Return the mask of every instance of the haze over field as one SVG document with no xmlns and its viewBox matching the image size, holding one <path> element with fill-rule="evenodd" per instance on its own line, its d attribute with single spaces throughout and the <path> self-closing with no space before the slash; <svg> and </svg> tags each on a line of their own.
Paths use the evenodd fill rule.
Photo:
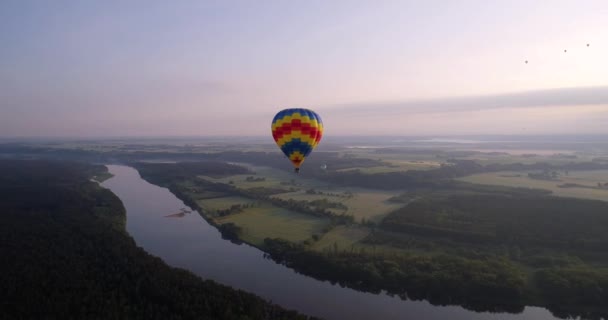
<svg viewBox="0 0 608 320">
<path fill-rule="evenodd" d="M 608 1 L 570 1 L 563 0 L 490 2 L 486 1 L 309 1 L 302 3 L 279 1 L 96 1 L 33 1 L 5 0 L 0 5 L 0 137 L 57 136 L 269 135 L 269 122 L 278 110 L 288 107 L 306 107 L 318 111 L 326 123 L 326 135 L 537 134 L 608 134 Z"/>
</svg>

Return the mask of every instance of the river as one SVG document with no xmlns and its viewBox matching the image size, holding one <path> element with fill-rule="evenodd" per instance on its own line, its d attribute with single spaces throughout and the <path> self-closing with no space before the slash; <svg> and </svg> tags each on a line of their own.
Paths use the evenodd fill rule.
<svg viewBox="0 0 608 320">
<path fill-rule="evenodd" d="M 161 258 L 169 265 L 186 269 L 202 277 L 256 294 L 283 307 L 330 320 L 345 319 L 359 320 L 366 319 L 402 320 L 407 319 L 481 319 L 485 320 L 512 319 L 533 319 L 537 320 L 556 319 L 547 309 L 527 306 L 521 314 L 478 312 L 470 311 L 458 306 L 434 306 L 424 301 L 406 301 L 383 294 L 364 293 L 305 276 L 265 258 L 259 249 L 246 245 L 237 245 L 222 239 L 220 233 L 210 225 L 195 211 L 180 218 L 168 218 L 167 215 L 178 212 L 183 208 L 190 209 L 167 189 L 153 185 L 143 180 L 135 169 L 126 166 L 108 165 L 109 170 L 114 176 L 102 184 L 121 199 L 127 211 L 127 230 L 137 244 L 150 253 Z"/>
</svg>

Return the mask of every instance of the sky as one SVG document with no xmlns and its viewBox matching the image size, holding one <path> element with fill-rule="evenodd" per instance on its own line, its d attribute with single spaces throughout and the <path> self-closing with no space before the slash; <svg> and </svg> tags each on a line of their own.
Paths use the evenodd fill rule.
<svg viewBox="0 0 608 320">
<path fill-rule="evenodd" d="M 203 136 L 269 136 L 272 116 L 283 108 L 300 107 L 316 110 L 324 120 L 326 135 L 454 135 L 477 134 L 608 134 L 608 0 L 576 0 L 498 1 L 476 0 L 376 1 L 289 1 L 183 0 L 177 1 L 1 0 L 0 11 L 0 137 Z"/>
</svg>

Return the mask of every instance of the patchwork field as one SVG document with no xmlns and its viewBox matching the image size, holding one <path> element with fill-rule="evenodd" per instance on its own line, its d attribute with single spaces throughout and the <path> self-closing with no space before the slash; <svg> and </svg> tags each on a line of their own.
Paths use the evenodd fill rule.
<svg viewBox="0 0 608 320">
<path fill-rule="evenodd" d="M 251 174 L 233 175 L 228 177 L 216 178 L 205 176 L 200 176 L 198 177 L 213 182 L 226 183 L 230 183 L 236 187 L 241 188 L 270 187 L 290 187 L 290 186 L 311 188 L 327 186 L 327 183 L 314 179 L 306 178 L 302 176 L 296 176 L 292 173 L 277 169 L 268 167 L 249 165 L 251 164 L 238 163 L 238 165 L 245 166 L 254 172 Z M 253 180 L 258 179 L 263 179 L 263 181 L 248 181 L 247 177 L 251 177 Z M 285 185 L 288 183 L 293 185 Z"/>
<path fill-rule="evenodd" d="M 233 205 L 242 205 L 249 204 L 255 202 L 255 200 L 243 197 L 233 196 L 226 197 L 207 199 L 199 200 L 197 201 L 198 205 L 202 207 L 203 209 L 212 211 L 219 210 L 224 210 L 229 208 Z"/>
<path fill-rule="evenodd" d="M 415 251 L 420 254 L 433 254 L 428 250 L 421 250 L 418 248 L 405 248 L 388 245 L 376 245 L 363 242 L 366 237 L 370 235 L 371 229 L 367 227 L 352 225 L 354 226 L 339 226 L 334 228 L 313 244 L 312 249 L 318 251 L 331 251 L 335 250 L 342 251 L 349 251 L 360 252 L 364 251 L 368 253 L 387 255 L 402 254 Z"/>
<path fill-rule="evenodd" d="M 489 185 L 497 185 L 513 187 L 522 187 L 543 189 L 552 191 L 555 196 L 572 197 L 608 201 L 608 189 L 594 189 L 598 183 L 608 183 L 608 170 L 595 170 L 593 171 L 570 171 L 567 176 L 563 173 L 555 180 L 545 180 L 529 178 L 527 172 L 498 172 L 477 174 L 461 178 L 459 180 L 473 183 Z M 585 187 L 574 187 L 562 188 L 558 186 L 565 184 L 577 184 Z"/>
<path fill-rule="evenodd" d="M 346 213 L 353 215 L 356 221 L 360 221 L 364 218 L 375 222 L 379 222 L 385 216 L 392 211 L 397 209 L 402 206 L 402 204 L 389 202 L 388 199 L 399 194 L 398 192 L 378 191 L 359 189 L 353 189 L 353 198 L 343 199 L 345 200 L 341 202 L 346 205 L 349 209 Z"/>
<path fill-rule="evenodd" d="M 241 238 L 247 242 L 260 246 L 265 238 L 282 238 L 290 241 L 297 242 L 303 241 L 310 238 L 315 234 L 323 234 L 323 229 L 328 226 L 330 220 L 297 213 L 284 209 L 267 205 L 259 207 L 245 209 L 243 212 L 216 219 L 215 221 L 221 224 L 228 223 L 233 223 L 242 228 L 242 233 Z"/>
<path fill-rule="evenodd" d="M 341 203 L 348 207 L 347 211 L 339 210 L 333 210 L 337 214 L 345 213 L 355 217 L 355 221 L 359 222 L 363 219 L 378 222 L 385 216 L 392 211 L 400 208 L 403 204 L 389 202 L 388 199 L 399 194 L 399 192 L 381 191 L 369 190 L 353 188 L 345 188 L 338 190 L 314 189 L 323 194 L 309 194 L 303 191 L 279 194 L 272 196 L 286 200 L 292 199 L 298 201 L 306 200 L 311 201 L 322 199 L 327 199 L 328 201 Z M 345 191 L 349 191 L 353 196 L 347 197 L 343 196 Z"/>
<path fill-rule="evenodd" d="M 394 159 L 391 158 L 387 159 L 382 159 L 388 164 L 384 166 L 364 167 L 355 167 L 344 169 L 336 170 L 339 171 L 343 171 L 358 170 L 363 173 L 369 174 L 389 172 L 398 172 L 412 170 L 428 170 L 440 167 L 440 162 L 425 160 L 412 160 Z"/>
</svg>

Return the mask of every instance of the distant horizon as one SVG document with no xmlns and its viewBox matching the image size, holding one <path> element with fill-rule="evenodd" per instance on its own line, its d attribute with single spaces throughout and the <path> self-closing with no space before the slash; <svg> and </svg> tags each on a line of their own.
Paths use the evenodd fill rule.
<svg viewBox="0 0 608 320">
<path fill-rule="evenodd" d="M 608 12 L 607 0 L 556 0 L 489 2 L 481 0 L 352 2 L 348 0 L 295 2 L 273 0 L 258 2 L 239 0 L 227 2 L 187 0 L 171 2 L 157 0 L 128 2 L 111 0 L 96 2 L 10 0 L 0 2 L 0 40 L 4 45 L 0 57 L 0 137 L 124 137 L 193 136 L 265 136 L 272 118 L 281 109 L 293 107 L 311 108 L 322 116 L 326 136 L 418 136 L 496 134 L 608 134 L 608 20 L 603 13 Z"/>
<path fill-rule="evenodd" d="M 152 140 L 157 139 L 162 140 L 185 139 L 244 139 L 267 140 L 274 143 L 270 134 L 266 135 L 193 135 L 189 136 L 185 135 L 181 136 L 176 135 L 142 136 L 41 136 L 0 136 L 0 142 L 10 140 L 45 140 L 60 141 L 65 140 L 76 141 L 80 140 L 84 141 L 89 140 Z M 564 137 L 581 138 L 608 138 L 608 133 L 592 134 L 578 134 L 574 133 L 556 134 L 546 133 L 548 134 L 532 134 L 514 133 L 512 134 L 456 134 L 452 135 L 446 134 L 426 135 L 376 135 L 372 134 L 368 135 L 341 135 L 325 136 L 322 141 L 345 138 L 400 138 L 405 139 L 410 138 L 414 139 L 427 138 L 488 138 L 511 137 L 546 138 Z"/>
</svg>

